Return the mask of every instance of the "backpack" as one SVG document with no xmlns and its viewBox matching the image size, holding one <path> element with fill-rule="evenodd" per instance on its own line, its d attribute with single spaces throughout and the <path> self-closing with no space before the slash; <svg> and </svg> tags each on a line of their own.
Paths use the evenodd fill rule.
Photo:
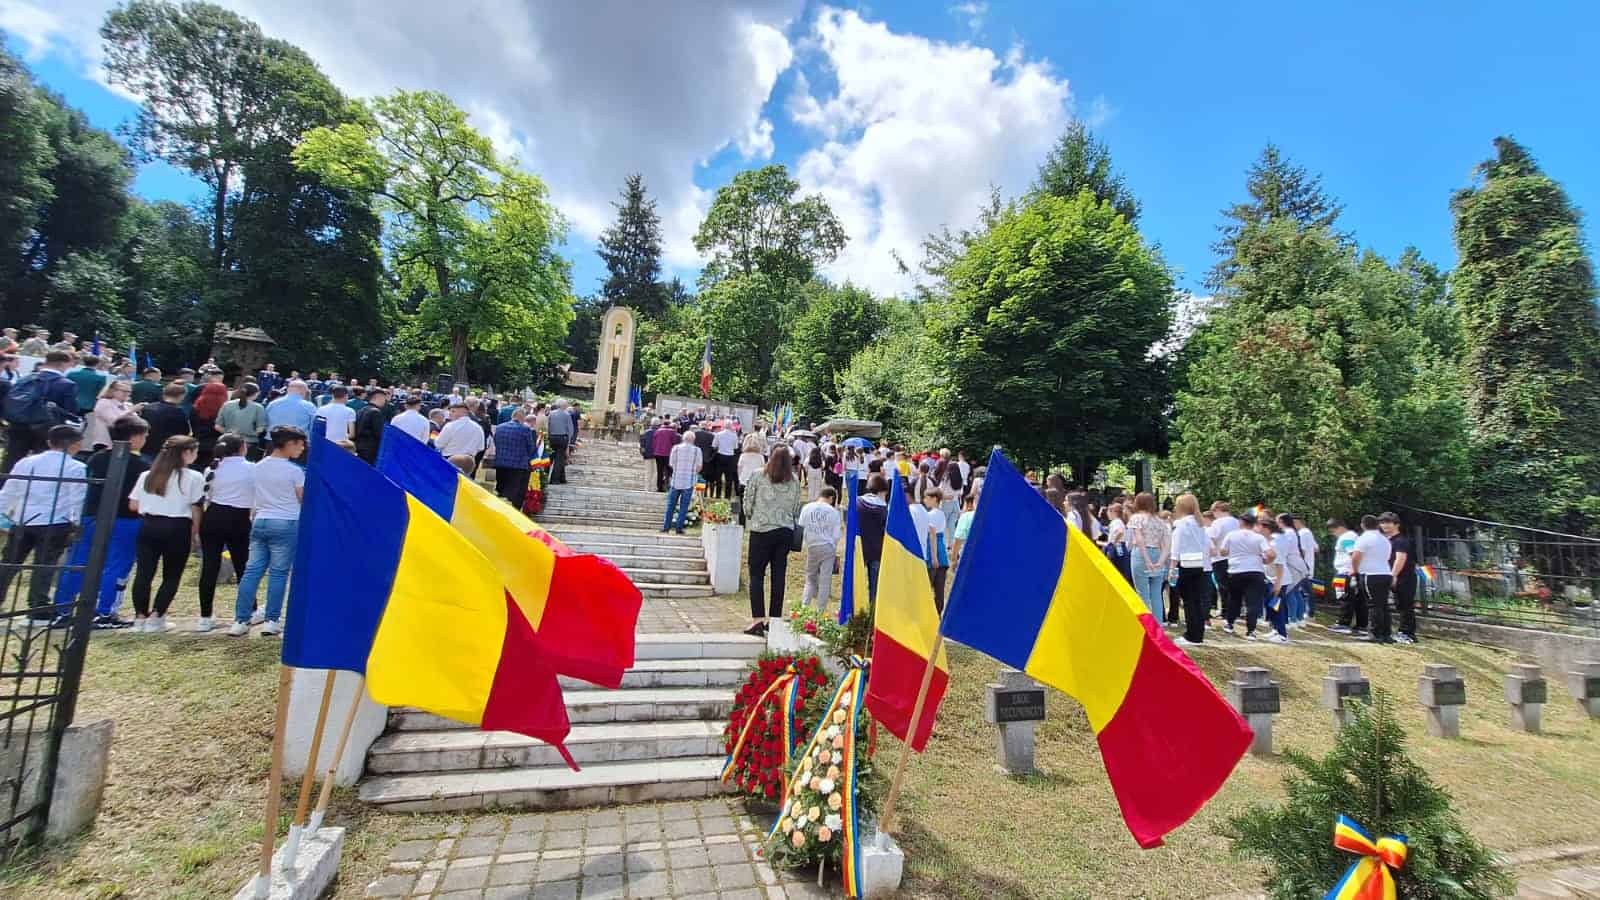
<svg viewBox="0 0 1600 900">
<path fill-rule="evenodd" d="M 13 384 L 4 401 L 3 410 L 4 418 L 13 425 L 36 425 L 57 424 L 65 418 L 64 412 L 46 398 L 50 382 L 39 372 L 28 374 Z"/>
</svg>

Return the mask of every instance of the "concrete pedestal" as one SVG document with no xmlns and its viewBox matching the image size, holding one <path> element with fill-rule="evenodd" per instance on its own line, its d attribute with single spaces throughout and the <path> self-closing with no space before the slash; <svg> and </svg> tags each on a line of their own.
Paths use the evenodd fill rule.
<svg viewBox="0 0 1600 900">
<path fill-rule="evenodd" d="M 1336 727 L 1340 729 L 1353 722 L 1354 718 L 1348 707 L 1349 702 L 1366 702 L 1370 697 L 1370 682 L 1362 676 L 1360 664 L 1329 664 L 1329 674 L 1322 678 L 1322 693 L 1320 703 L 1332 713 Z"/>
<path fill-rule="evenodd" d="M 820 659 L 825 670 L 833 677 L 841 677 L 844 673 L 844 667 L 836 660 L 828 656 L 826 647 L 821 640 L 811 635 L 795 631 L 788 619 L 782 617 L 769 620 L 769 628 L 767 636 L 767 650 L 773 653 L 797 655 L 814 655 Z"/>
<path fill-rule="evenodd" d="M 863 833 L 861 842 L 862 896 L 867 899 L 891 896 L 897 891 L 902 879 L 904 867 L 905 854 L 891 836 L 878 830 L 873 823 L 870 834 Z"/>
<path fill-rule="evenodd" d="M 296 779 L 304 775 L 326 678 L 326 670 L 296 670 L 293 675 L 284 748 L 284 772 L 286 778 Z M 368 749 L 387 728 L 388 707 L 373 703 L 362 688 L 361 705 L 335 776 L 335 784 L 342 787 L 354 785 L 362 774 Z M 319 777 L 332 761 L 344 719 L 361 681 L 354 673 L 338 672 L 318 759 L 314 768 Z"/>
<path fill-rule="evenodd" d="M 701 538 L 712 589 L 719 595 L 737 593 L 740 583 L 742 545 L 744 529 L 738 524 L 702 525 Z"/>
<path fill-rule="evenodd" d="M 1543 678 L 1540 666 L 1529 664 L 1518 664 L 1505 676 L 1504 685 L 1505 698 L 1510 706 L 1510 724 L 1513 729 L 1527 733 L 1536 734 L 1541 732 L 1542 707 L 1547 700 L 1547 685 Z"/>
<path fill-rule="evenodd" d="M 81 725 L 71 725 L 64 731 L 58 753 L 56 771 L 46 823 L 45 840 L 54 841 L 68 839 L 90 825 L 98 815 L 109 766 L 109 753 L 114 733 L 114 722 L 108 718 Z M 40 778 L 48 741 L 45 731 L 24 732 L 19 730 L 9 736 L 0 735 L 0 771 L 22 771 L 22 781 L 17 797 L 17 808 L 31 807 L 39 802 L 44 786 Z M 28 827 L 24 822 L 18 826 L 17 835 Z"/>
<path fill-rule="evenodd" d="M 986 685 L 985 720 L 996 728 L 996 770 L 1010 776 L 1036 775 L 1035 752 L 1035 725 L 1045 716 L 1044 693 L 1040 685 L 1022 671 L 1007 667 L 1000 670 L 999 682 Z"/>
<path fill-rule="evenodd" d="M 1600 660 L 1578 660 L 1567 678 L 1569 692 L 1577 701 L 1581 709 L 1592 718 L 1600 719 Z"/>
<path fill-rule="evenodd" d="M 1459 715 L 1460 709 L 1466 703 L 1466 689 L 1454 666 L 1442 664 L 1426 664 L 1423 675 L 1419 677 L 1419 702 L 1425 707 L 1427 731 L 1435 737 L 1456 738 L 1460 736 Z"/>
<path fill-rule="evenodd" d="M 1257 667 L 1239 667 L 1227 688 L 1227 699 L 1245 719 L 1253 734 L 1250 750 L 1253 755 L 1271 755 L 1273 751 L 1273 720 L 1281 708 L 1280 684 L 1271 679 L 1269 670 Z"/>
<path fill-rule="evenodd" d="M 270 883 L 263 891 L 258 884 L 258 876 L 253 874 L 234 896 L 234 900 L 316 900 L 324 894 L 337 876 L 345 833 L 343 827 L 325 827 L 302 839 L 293 868 L 284 868 L 283 846 L 277 848 L 272 862 Z"/>
</svg>

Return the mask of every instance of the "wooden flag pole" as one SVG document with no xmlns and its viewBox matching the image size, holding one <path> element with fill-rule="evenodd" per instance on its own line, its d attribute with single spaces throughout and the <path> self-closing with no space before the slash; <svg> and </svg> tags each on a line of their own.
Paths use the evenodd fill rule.
<svg viewBox="0 0 1600 900">
<path fill-rule="evenodd" d="M 310 806 L 320 748 L 330 707 L 337 671 L 330 669 L 326 675 L 322 696 L 302 779 L 296 811 L 284 847 L 283 868 L 293 868 L 297 857 L 300 841 Z"/>
<path fill-rule="evenodd" d="M 313 812 L 307 830 L 313 834 L 320 828 L 332 791 L 339 764 L 342 758 L 364 695 L 364 675 L 357 677 L 352 697 L 333 756 L 327 768 L 316 808 Z"/>
<path fill-rule="evenodd" d="M 912 743 L 917 732 L 939 655 L 943 647 L 944 639 L 942 628 L 943 619 L 941 614 L 940 626 L 921 681 L 907 732 L 907 740 L 903 741 L 902 751 L 898 760 L 880 821 L 880 831 L 892 834 L 895 824 L 896 804 L 901 785 L 912 750 Z"/>
<path fill-rule="evenodd" d="M 293 669 L 287 665 L 281 665 L 278 686 L 278 693 L 268 787 L 265 808 L 265 825 L 260 852 L 259 867 L 254 886 L 255 898 L 265 898 L 269 895 L 271 880 L 271 865 L 279 807 L 283 767 L 283 744 L 288 714 L 289 698 Z"/>
</svg>

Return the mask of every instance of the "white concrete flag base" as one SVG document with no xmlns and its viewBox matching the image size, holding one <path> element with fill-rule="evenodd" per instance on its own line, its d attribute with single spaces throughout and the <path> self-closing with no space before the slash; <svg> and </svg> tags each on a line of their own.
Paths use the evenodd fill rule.
<svg viewBox="0 0 1600 900">
<path fill-rule="evenodd" d="M 861 844 L 861 896 L 868 899 L 889 896 L 897 891 L 902 879 L 904 868 L 904 853 L 892 836 L 878 830 L 874 826 L 870 835 L 864 835 Z"/>
<path fill-rule="evenodd" d="M 278 850 L 272 862 L 270 883 L 256 874 L 233 896 L 235 900 L 315 900 L 326 892 L 338 873 L 345 831 L 341 826 L 304 831 L 294 862 L 288 863 L 290 847 L 286 844 Z"/>
</svg>

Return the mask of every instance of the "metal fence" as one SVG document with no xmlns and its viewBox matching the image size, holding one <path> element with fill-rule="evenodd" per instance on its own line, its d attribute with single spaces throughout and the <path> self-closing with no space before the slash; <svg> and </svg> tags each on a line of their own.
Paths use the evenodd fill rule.
<svg viewBox="0 0 1600 900">
<path fill-rule="evenodd" d="M 1404 514 L 1421 558 L 1429 572 L 1420 595 L 1422 611 L 1431 615 L 1469 619 L 1488 623 L 1600 636 L 1600 538 L 1469 518 L 1410 508 Z"/>
<path fill-rule="evenodd" d="M 119 502 L 118 491 L 102 491 L 90 529 L 55 523 L 58 503 L 76 500 L 79 489 L 106 483 L 121 485 L 130 455 L 126 443 L 121 443 L 112 451 L 106 478 L 71 477 L 64 466 L 55 474 L 0 475 L 0 484 L 11 485 L 8 508 L 0 511 L 13 517 L 0 558 L 0 863 L 42 835 L 54 789 L 56 763 L 63 734 L 72 722 L 99 588 Z M 74 597 L 61 590 L 64 578 L 82 584 Z"/>
</svg>

